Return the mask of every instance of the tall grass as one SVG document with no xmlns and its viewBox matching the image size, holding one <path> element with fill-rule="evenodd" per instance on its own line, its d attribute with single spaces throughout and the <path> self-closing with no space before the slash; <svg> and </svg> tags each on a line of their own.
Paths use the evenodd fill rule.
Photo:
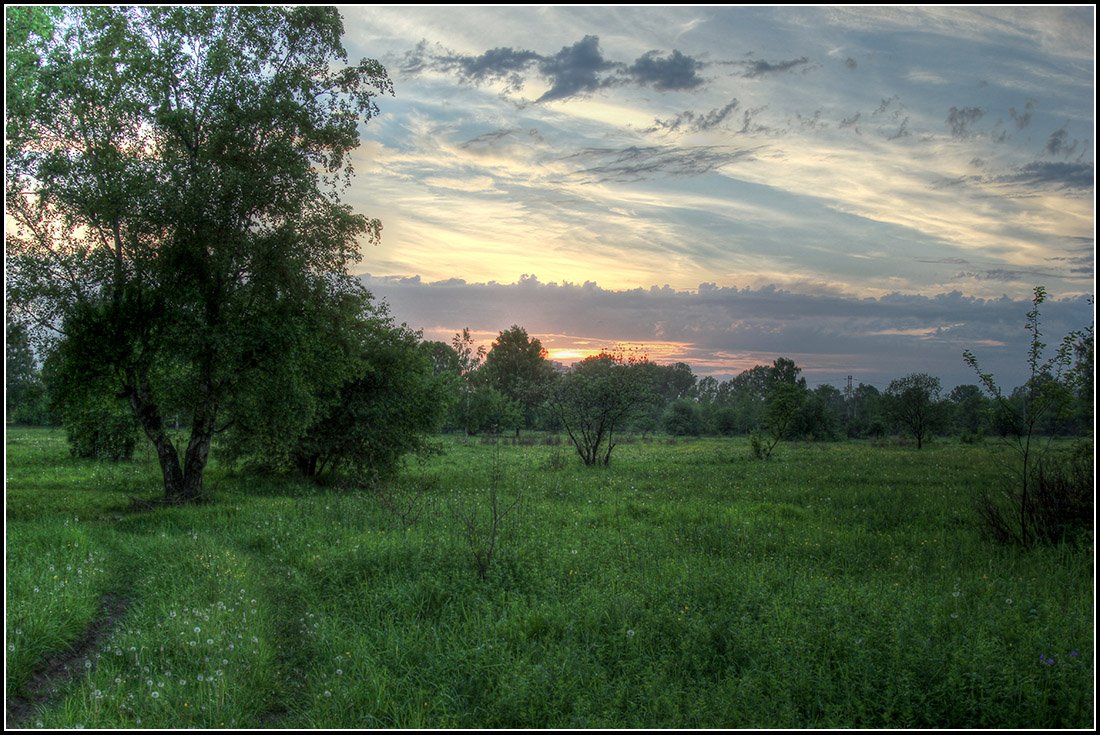
<svg viewBox="0 0 1100 735">
<path fill-rule="evenodd" d="M 921 450 L 850 443 L 787 446 L 769 462 L 753 461 L 747 440 L 624 443 L 607 469 L 554 458 L 558 447 L 447 444 L 446 454 L 409 468 L 384 494 L 210 470 L 215 502 L 197 507 L 131 511 L 128 496 L 158 497 L 155 460 L 139 451 L 134 463 L 100 464 L 69 458 L 62 434 L 18 429 L 8 438 L 8 692 L 19 693 L 47 653 L 77 643 L 108 593 L 127 600 L 126 612 L 97 641 L 53 696 L 39 698 L 28 727 L 411 727 L 452 728 L 707 727 L 1090 727 L 1093 722 L 1093 548 L 1000 548 L 982 540 L 971 510 L 977 493 L 998 480 L 999 465 L 990 446 L 939 444 Z M 499 520 L 492 562 L 479 567 L 457 507 L 490 519 L 492 491 L 512 508 Z M 55 585 L 52 574 L 75 563 L 80 584 Z M 418 497 L 416 514 L 394 512 L 399 497 Z"/>
</svg>

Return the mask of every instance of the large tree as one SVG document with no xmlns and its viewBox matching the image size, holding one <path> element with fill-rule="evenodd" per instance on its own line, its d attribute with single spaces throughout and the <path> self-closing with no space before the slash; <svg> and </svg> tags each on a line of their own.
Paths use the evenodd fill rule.
<svg viewBox="0 0 1100 735">
<path fill-rule="evenodd" d="M 159 457 L 168 502 L 188 502 L 199 498 L 213 435 L 233 420 L 235 409 L 273 403 L 249 398 L 278 384 L 308 394 L 319 370 L 311 345 L 315 326 L 340 313 L 341 296 L 355 289 L 347 267 L 358 258 L 359 240 L 377 241 L 382 226 L 339 202 L 351 176 L 350 157 L 359 142 L 358 125 L 376 115 L 376 95 L 392 91 L 385 68 L 371 59 L 347 67 L 339 13 L 326 7 L 79 7 L 66 9 L 51 33 L 36 30 L 14 40 L 21 64 L 15 90 L 9 84 L 6 157 L 7 215 L 18 224 L 6 242 L 8 292 L 24 319 L 51 330 L 66 348 L 59 375 L 64 380 L 100 372 L 127 401 Z M 164 422 L 169 409 L 181 412 L 190 431 L 185 445 L 175 446 Z M 283 411 L 289 435 L 309 424 L 311 413 Z"/>
<path fill-rule="evenodd" d="M 543 348 L 539 339 L 530 337 L 524 328 L 513 324 L 508 330 L 500 332 L 498 337 L 491 345 L 482 368 L 491 386 L 520 407 L 519 419 L 528 429 L 534 425 L 536 411 L 541 402 L 545 387 L 554 376 L 553 368 L 546 359 L 547 351 Z M 518 422 L 515 428 L 518 437 L 520 429 Z"/>
</svg>

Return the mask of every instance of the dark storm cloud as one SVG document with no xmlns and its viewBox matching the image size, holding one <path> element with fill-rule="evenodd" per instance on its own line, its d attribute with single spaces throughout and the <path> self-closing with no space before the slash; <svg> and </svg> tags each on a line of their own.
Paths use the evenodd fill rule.
<svg viewBox="0 0 1100 735">
<path fill-rule="evenodd" d="M 541 57 L 538 66 L 540 73 L 550 81 L 551 88 L 535 102 L 547 102 L 561 99 L 596 90 L 604 84 L 599 77 L 601 73 L 617 68 L 618 64 L 605 60 L 599 48 L 598 36 L 588 35 L 572 46 L 564 47 L 553 57 Z"/>
<path fill-rule="evenodd" d="M 465 77 L 479 81 L 485 78 L 504 75 L 524 70 L 533 62 L 539 59 L 539 55 L 529 51 L 517 51 L 508 47 L 490 49 L 478 57 L 468 57 L 462 60 L 461 65 L 462 72 Z"/>
<path fill-rule="evenodd" d="M 696 74 L 703 64 L 675 49 L 666 59 L 658 56 L 659 51 L 649 51 L 624 70 L 625 74 L 635 83 L 641 86 L 652 86 L 659 91 L 692 89 L 701 85 L 704 80 Z"/>
<path fill-rule="evenodd" d="M 535 102 L 550 102 L 592 92 L 604 87 L 628 85 L 637 86 L 650 86 L 659 91 L 696 89 L 705 82 L 697 73 L 703 66 L 701 62 L 676 50 L 665 56 L 655 49 L 646 53 L 629 65 L 604 58 L 596 35 L 588 35 L 571 46 L 564 46 L 555 55 L 547 56 L 533 51 L 503 47 L 494 48 L 476 56 L 463 55 L 442 49 L 430 50 L 426 41 L 422 41 L 397 64 L 403 73 L 417 74 L 427 69 L 456 73 L 463 82 L 475 84 L 505 80 L 511 90 L 521 89 L 526 82 L 525 75 L 534 73 L 546 80 L 550 87 Z"/>
</svg>

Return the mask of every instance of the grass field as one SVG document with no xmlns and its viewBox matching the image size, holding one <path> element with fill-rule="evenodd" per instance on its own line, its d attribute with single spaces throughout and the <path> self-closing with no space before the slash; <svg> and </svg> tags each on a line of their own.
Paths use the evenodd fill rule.
<svg viewBox="0 0 1100 735">
<path fill-rule="evenodd" d="M 213 501 L 196 507 L 139 509 L 130 497 L 156 499 L 163 493 L 153 455 L 143 446 L 133 463 L 98 463 L 70 458 L 61 430 L 13 429 L 7 434 L 6 661 L 9 726 L 16 700 L 26 727 L 521 728 L 721 728 L 882 727 L 1091 728 L 1094 723 L 1094 548 L 1001 548 L 980 539 L 971 500 L 982 487 L 997 483 L 1011 454 L 996 447 L 935 443 L 924 449 L 861 443 L 781 444 L 768 462 L 753 460 L 747 440 L 650 441 L 621 445 L 608 468 L 584 469 L 565 445 L 464 445 L 444 436 L 445 454 L 411 467 L 381 494 L 229 472 L 214 464 L 206 474 Z"/>
</svg>

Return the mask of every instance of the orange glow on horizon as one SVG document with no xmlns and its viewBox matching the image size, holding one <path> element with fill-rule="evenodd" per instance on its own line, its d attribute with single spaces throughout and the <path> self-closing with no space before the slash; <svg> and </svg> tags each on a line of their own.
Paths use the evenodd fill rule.
<svg viewBox="0 0 1100 735">
<path fill-rule="evenodd" d="M 573 362 L 580 361 L 599 354 L 604 350 L 598 349 L 558 348 L 551 348 L 547 350 L 547 359 L 560 362 L 567 365 Z"/>
</svg>

